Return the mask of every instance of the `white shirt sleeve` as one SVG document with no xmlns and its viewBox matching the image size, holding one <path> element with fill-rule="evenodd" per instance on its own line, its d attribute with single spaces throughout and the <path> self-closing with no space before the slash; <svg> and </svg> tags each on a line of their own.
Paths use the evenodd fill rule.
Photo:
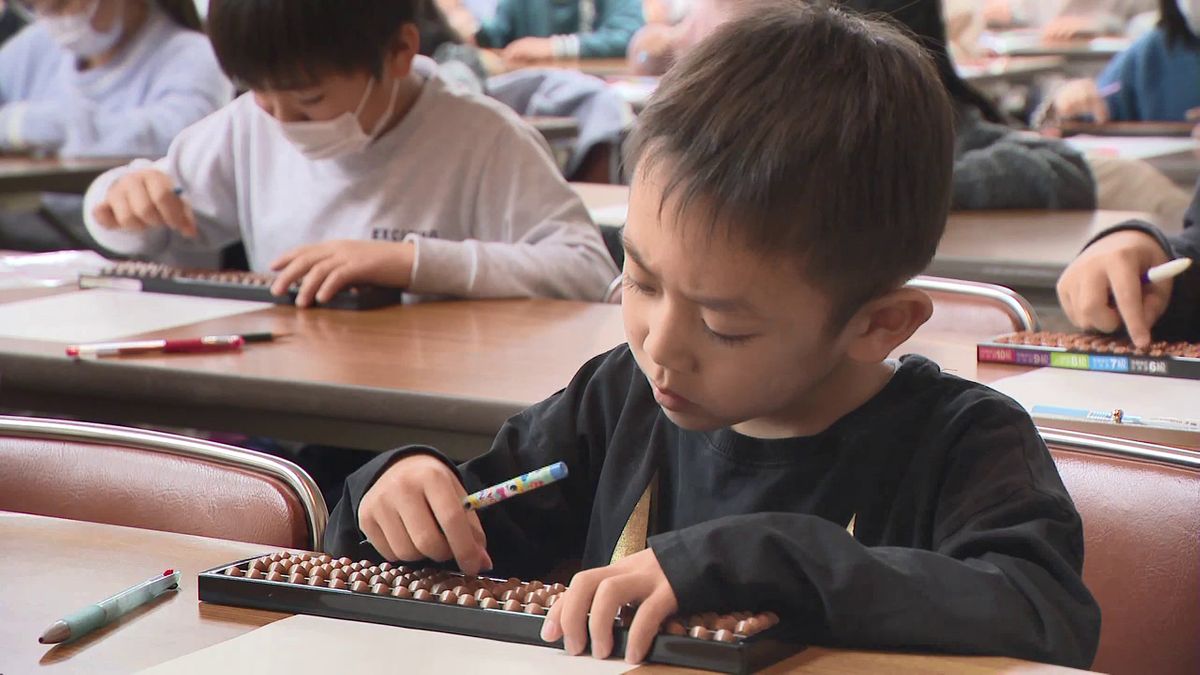
<svg viewBox="0 0 1200 675">
<path fill-rule="evenodd" d="M 471 236 L 463 242 L 424 237 L 415 239 L 417 254 L 410 291 L 421 294 L 458 296 L 463 298 L 544 297 L 601 301 L 618 271 L 581 199 L 562 178 L 539 134 L 524 125 L 518 134 L 506 130 L 486 153 L 479 182 L 473 223 L 466 224 Z"/>
<path fill-rule="evenodd" d="M 167 250 L 217 250 L 241 238 L 237 205 L 238 190 L 234 156 L 236 118 L 239 105 L 235 102 L 186 129 L 171 144 L 166 157 L 153 162 L 138 159 L 129 165 L 108 171 L 97 178 L 88 189 L 84 201 L 84 220 L 89 233 L 106 249 L 121 255 L 155 256 Z M 189 202 L 196 214 L 198 234 L 194 240 L 163 227 L 152 228 L 142 232 L 116 231 L 105 229 L 94 218 L 94 209 L 105 199 L 114 183 L 132 171 L 153 168 L 168 174 L 182 191 L 182 198 Z"/>
</svg>

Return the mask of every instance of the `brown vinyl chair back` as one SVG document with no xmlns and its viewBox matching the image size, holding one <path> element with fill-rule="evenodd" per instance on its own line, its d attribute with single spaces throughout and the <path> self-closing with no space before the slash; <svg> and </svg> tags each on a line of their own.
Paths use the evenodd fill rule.
<svg viewBox="0 0 1200 675">
<path fill-rule="evenodd" d="M 12 511 L 302 549 L 320 548 L 328 514 L 321 493 L 311 478 L 295 464 L 262 453 L 166 433 L 82 422 L 7 416 L 0 416 L 0 510 Z"/>
<path fill-rule="evenodd" d="M 921 275 L 911 280 L 906 286 L 922 290 L 932 298 L 934 307 L 933 315 L 922 328 L 946 332 L 967 333 L 984 338 L 1019 331 L 1038 331 L 1039 322 L 1035 310 L 1025 298 L 1008 288 L 992 284 Z"/>
<path fill-rule="evenodd" d="M 1101 642 L 1092 669 L 1115 675 L 1154 673 L 1158 675 L 1194 675 L 1200 672 L 1200 453 L 1163 446 L 1074 432 L 1044 429 L 1040 430 L 1083 520 L 1085 544 L 1084 580 L 1102 608 Z"/>
</svg>

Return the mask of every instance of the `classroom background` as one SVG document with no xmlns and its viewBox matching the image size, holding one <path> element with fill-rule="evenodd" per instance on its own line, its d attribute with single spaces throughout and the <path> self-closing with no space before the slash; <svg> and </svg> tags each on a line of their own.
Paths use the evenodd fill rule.
<svg viewBox="0 0 1200 675">
<path fill-rule="evenodd" d="M 324 239 L 436 240 L 446 265 L 480 265 L 493 284 L 418 268 L 408 284 L 366 286 L 320 299 L 297 276 L 275 297 L 279 269 L 263 269 L 264 244 L 230 222 L 214 245 L 114 248 L 95 223 L 89 189 L 148 166 L 195 171 L 202 179 L 173 189 L 183 205 L 223 166 L 203 153 L 221 144 L 201 133 L 254 104 L 245 84 L 226 76 L 205 32 L 207 0 L 11 0 L 0 5 L 0 462 L 0 559 L 9 576 L 0 585 L 0 672 L 200 672 L 237 660 L 242 672 L 345 667 L 392 672 L 395 649 L 436 654 L 414 668 L 443 673 L 491 659 L 501 672 L 627 672 L 621 662 L 563 663 L 542 647 L 426 632 L 198 601 L 204 571 L 278 551 L 315 551 L 348 475 L 385 449 L 428 443 L 460 462 L 484 452 L 505 420 L 562 388 L 584 362 L 625 341 L 621 315 L 622 228 L 628 214 L 631 173 L 622 150 L 666 72 L 755 0 L 431 0 L 419 3 L 420 56 L 447 96 L 475 96 L 519 143 L 452 149 L 430 147 L 419 191 L 382 169 L 373 182 L 397 210 L 417 199 L 447 201 L 436 218 L 531 218 L 537 226 L 423 233 L 388 224 L 357 234 L 303 213 L 276 213 L 317 245 Z M 1200 210 L 1200 7 L 1193 0 L 846 0 L 840 4 L 902 23 L 930 54 L 956 110 L 953 205 L 933 262 L 908 284 L 933 298 L 934 316 L 894 354 L 924 354 L 953 374 L 997 388 L 1031 413 L 1085 522 L 1085 580 L 1104 611 L 1097 673 L 1195 673 L 1200 667 L 1200 351 L 1200 303 L 1177 289 L 1149 365 L 1132 365 L 1118 298 L 1082 302 L 1076 289 L 1118 267 L 1120 252 L 1099 256 L 1110 236 L 1134 229 L 1162 241 L 1169 258 L 1193 255 Z M 1066 668 L 996 657 L 809 647 L 794 649 L 768 672 L 1065 672 Z M 184 574 L 179 590 L 77 640 L 50 649 L 34 640 L 45 625 L 171 566 Z M 451 249 L 447 241 L 559 247 L 544 258 Z M 219 192 L 232 218 L 246 218 L 265 197 L 248 192 L 239 202 Z M 1117 335 L 1101 357 L 1071 336 L 1100 330 Z M 369 201 L 357 188 L 338 187 L 336 208 Z M 92 28 L 42 26 L 61 14 L 85 16 Z M 312 201 L 300 190 L 273 197 L 272 210 Z M 643 665 L 632 672 L 682 672 L 677 665 Z M 1200 288 L 1193 267 L 1173 282 Z"/>
</svg>

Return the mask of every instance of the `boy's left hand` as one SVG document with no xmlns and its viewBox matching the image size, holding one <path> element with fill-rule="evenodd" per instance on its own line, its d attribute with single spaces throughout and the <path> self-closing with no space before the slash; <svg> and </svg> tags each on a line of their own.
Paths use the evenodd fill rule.
<svg viewBox="0 0 1200 675">
<path fill-rule="evenodd" d="M 567 591 L 557 600 L 547 615 L 541 631 L 541 638 L 549 643 L 562 638 L 566 652 L 572 655 L 582 654 L 590 636 L 592 656 L 603 660 L 611 654 L 613 646 L 613 623 L 621 607 L 627 604 L 639 605 L 628 634 L 625 661 L 632 664 L 643 662 L 664 621 L 678 609 L 678 601 L 653 551 L 648 548 L 608 566 L 580 572 L 573 577 Z"/>
<path fill-rule="evenodd" d="M 554 58 L 553 44 L 550 38 L 532 37 L 527 37 L 516 40 L 503 49 L 502 54 L 505 61 L 518 64 L 548 61 Z"/>
<path fill-rule="evenodd" d="M 270 269 L 279 273 L 270 289 L 274 295 L 284 295 L 292 284 L 301 282 L 295 305 L 305 308 L 315 302 L 329 302 L 338 291 L 351 284 L 368 284 L 405 289 L 410 284 L 415 254 L 415 245 L 410 242 L 397 242 L 334 240 L 299 247 L 285 254 L 273 262 Z"/>
</svg>

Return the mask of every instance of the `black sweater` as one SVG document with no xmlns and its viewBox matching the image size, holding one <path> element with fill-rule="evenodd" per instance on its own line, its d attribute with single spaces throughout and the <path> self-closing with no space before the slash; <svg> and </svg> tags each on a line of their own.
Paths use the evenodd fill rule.
<svg viewBox="0 0 1200 675">
<path fill-rule="evenodd" d="M 923 357 L 907 356 L 882 392 L 819 435 L 764 441 L 723 429 L 708 433 L 682 430 L 664 416 L 627 346 L 590 360 L 566 389 L 507 421 L 488 453 L 458 468 L 468 493 L 560 459 L 568 463 L 570 478 L 480 512 L 498 576 L 538 577 L 562 561 L 581 558 L 585 568 L 606 565 L 633 508 L 656 471 L 660 480 L 650 543 L 678 599 L 681 612 L 774 609 L 807 643 L 1004 655 L 1086 668 L 1096 652 L 1100 620 L 1098 607 L 1080 579 L 1083 547 L 1081 521 L 1030 418 L 1014 402 L 983 386 L 951 376 Z M 331 554 L 379 559 L 357 527 L 357 505 L 381 472 L 399 457 L 430 448 L 409 447 L 383 454 L 350 477 L 324 540 Z M 845 528 L 853 515 L 856 526 L 852 537 Z"/>
</svg>

